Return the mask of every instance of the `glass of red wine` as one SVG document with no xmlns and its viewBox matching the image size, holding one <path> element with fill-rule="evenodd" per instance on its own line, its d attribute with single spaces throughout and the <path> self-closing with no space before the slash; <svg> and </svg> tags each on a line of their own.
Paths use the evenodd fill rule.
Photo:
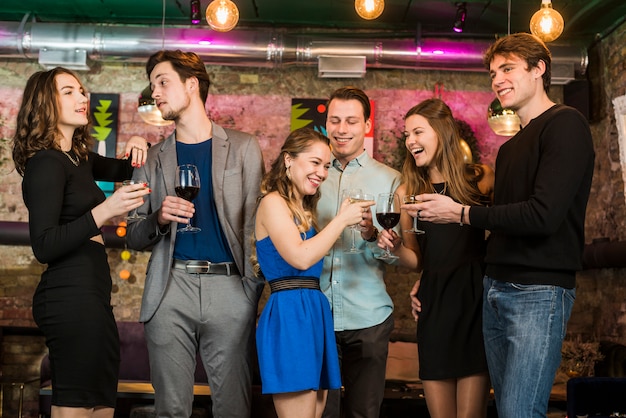
<svg viewBox="0 0 626 418">
<path fill-rule="evenodd" d="M 378 195 L 376 209 L 376 218 L 379 224 L 385 229 L 390 230 L 398 224 L 400 219 L 400 208 L 401 204 L 398 195 L 394 193 L 382 193 Z M 392 254 L 388 246 L 387 246 L 384 252 L 376 257 L 377 259 L 386 260 L 393 260 L 399 258 L 399 257 Z"/>
<path fill-rule="evenodd" d="M 177 167 L 175 190 L 177 196 L 189 201 L 195 199 L 199 192 L 200 188 L 200 177 L 196 166 L 191 164 L 185 164 Z M 201 231 L 200 228 L 192 226 L 192 217 L 186 226 L 177 230 L 178 233 L 193 233 Z"/>
</svg>

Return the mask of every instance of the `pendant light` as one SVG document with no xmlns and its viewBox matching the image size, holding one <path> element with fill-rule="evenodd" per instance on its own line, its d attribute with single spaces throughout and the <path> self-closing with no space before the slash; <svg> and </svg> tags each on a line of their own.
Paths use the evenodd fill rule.
<svg viewBox="0 0 626 418">
<path fill-rule="evenodd" d="M 213 0 L 206 9 L 206 16 L 207 22 L 212 29 L 219 32 L 227 32 L 233 29 L 237 25 L 239 18 L 239 10 L 233 1 L 229 0 Z"/>
<path fill-rule="evenodd" d="M 563 31 L 564 27 L 564 20 L 560 13 L 553 9 L 552 6 L 551 0 L 542 0 L 541 9 L 535 12 L 530 21 L 530 32 L 535 35 L 545 42 L 549 42 L 553 41 L 559 37 Z"/>
<path fill-rule="evenodd" d="M 355 0 L 355 9 L 358 15 L 362 18 L 368 20 L 372 20 L 378 18 L 382 14 L 385 5 L 383 0 Z"/>
<path fill-rule="evenodd" d="M 164 120 L 160 111 L 156 105 L 155 100 L 151 97 L 152 93 L 149 85 L 142 91 L 138 101 L 138 112 L 143 121 L 151 125 L 158 126 L 166 126 L 171 124 L 175 121 L 169 120 Z"/>
<path fill-rule="evenodd" d="M 518 115 L 512 110 L 503 108 L 498 98 L 496 98 L 490 103 L 488 110 L 488 123 L 490 127 L 497 135 L 506 136 L 513 136 L 519 131 L 521 123 Z"/>
<path fill-rule="evenodd" d="M 161 112 L 156 105 L 155 101 L 152 97 L 152 91 L 149 84 L 141 93 L 138 100 L 138 112 L 142 120 L 150 125 L 159 126 L 166 126 L 171 124 L 175 121 L 163 120 Z M 165 50 L 165 19 L 166 7 L 165 0 L 162 0 L 162 20 L 161 24 L 162 40 L 162 50 Z"/>
<path fill-rule="evenodd" d="M 520 130 L 521 122 L 518 115 L 512 110 L 503 108 L 498 98 L 495 98 L 489 105 L 487 113 L 487 120 L 490 127 L 497 135 L 506 136 L 513 136 Z M 510 35 L 511 0 L 508 0 L 508 19 L 507 34 Z"/>
</svg>

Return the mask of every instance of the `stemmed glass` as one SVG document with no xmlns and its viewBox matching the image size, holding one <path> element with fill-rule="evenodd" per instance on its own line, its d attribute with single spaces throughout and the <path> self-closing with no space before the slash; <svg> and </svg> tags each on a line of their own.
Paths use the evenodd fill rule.
<svg viewBox="0 0 626 418">
<path fill-rule="evenodd" d="M 425 231 L 418 228 L 418 216 L 416 213 L 416 217 L 413 218 L 413 225 L 411 229 L 407 229 L 403 232 L 418 234 L 423 234 L 426 232 Z M 420 203 L 421 201 L 417 199 L 417 195 L 406 195 L 404 196 L 403 197 L 403 203 L 406 204 L 411 204 Z"/>
<path fill-rule="evenodd" d="M 136 184 L 140 184 L 144 185 L 144 189 L 148 187 L 148 185 L 147 181 L 143 180 L 136 180 L 133 179 L 129 180 L 125 180 L 122 182 L 123 186 L 133 185 Z M 146 216 L 137 214 L 137 209 L 133 209 L 125 218 L 127 220 L 131 220 L 146 219 Z"/>
<path fill-rule="evenodd" d="M 363 193 L 361 189 L 347 189 L 342 191 L 342 201 L 349 199 L 351 204 L 363 200 Z M 351 231 L 351 247 L 343 251 L 346 253 L 355 254 L 363 252 L 356 247 L 356 239 L 355 235 L 358 228 L 358 224 L 348 226 Z"/>
<path fill-rule="evenodd" d="M 398 195 L 394 193 L 382 193 L 378 195 L 376 210 L 376 216 L 377 220 L 382 227 L 388 230 L 390 230 L 396 226 L 400 219 L 400 201 Z M 375 258 L 385 260 L 391 260 L 399 258 L 399 257 L 392 254 L 388 246 L 387 246 L 384 252 Z"/>
<path fill-rule="evenodd" d="M 175 190 L 177 196 L 189 201 L 195 199 L 199 192 L 200 188 L 200 177 L 196 166 L 191 164 L 185 164 L 177 167 Z M 186 226 L 177 230 L 180 233 L 193 233 L 201 231 L 200 228 L 192 226 L 192 217 Z"/>
</svg>

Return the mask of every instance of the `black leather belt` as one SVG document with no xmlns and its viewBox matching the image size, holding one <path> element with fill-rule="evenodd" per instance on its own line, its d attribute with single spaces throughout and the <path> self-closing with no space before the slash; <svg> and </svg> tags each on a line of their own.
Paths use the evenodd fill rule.
<svg viewBox="0 0 626 418">
<path fill-rule="evenodd" d="M 311 277 L 305 276 L 300 277 L 290 277 L 277 279 L 269 281 L 270 287 L 271 292 L 273 293 L 286 290 L 301 289 L 303 288 L 320 290 L 319 279 Z"/>
<path fill-rule="evenodd" d="M 232 275 L 240 275 L 237 266 L 233 263 L 228 262 L 216 263 L 204 260 L 182 260 L 174 259 L 172 267 L 176 269 L 183 270 L 191 274 L 207 274 Z"/>
</svg>

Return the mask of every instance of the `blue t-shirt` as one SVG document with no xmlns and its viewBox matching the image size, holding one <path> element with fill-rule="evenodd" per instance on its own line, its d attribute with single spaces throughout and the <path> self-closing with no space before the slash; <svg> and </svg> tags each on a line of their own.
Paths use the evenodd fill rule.
<svg viewBox="0 0 626 418">
<path fill-rule="evenodd" d="M 178 164 L 193 164 L 198 168 L 201 186 L 198 196 L 193 201 L 195 208 L 195 214 L 192 222 L 193 226 L 201 228 L 201 232 L 193 233 L 177 233 L 174 251 L 174 258 L 184 260 L 207 260 L 213 262 L 233 262 L 234 260 L 219 220 L 213 192 L 212 175 L 212 140 L 208 140 L 197 144 L 187 144 L 176 141 L 177 160 Z"/>
</svg>

